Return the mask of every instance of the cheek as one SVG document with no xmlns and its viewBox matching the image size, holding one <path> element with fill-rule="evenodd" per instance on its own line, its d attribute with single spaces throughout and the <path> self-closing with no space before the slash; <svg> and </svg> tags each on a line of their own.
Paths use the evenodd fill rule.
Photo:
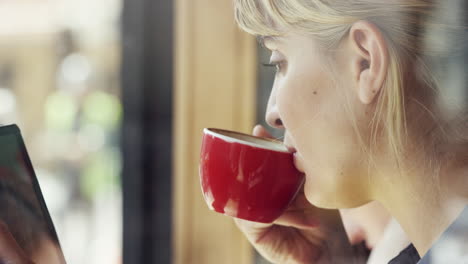
<svg viewBox="0 0 468 264">
<path fill-rule="evenodd" d="M 277 107 L 285 127 L 294 138 L 298 149 L 315 149 L 319 150 L 323 147 L 329 149 L 333 143 L 339 141 L 348 135 L 344 131 L 348 130 L 348 122 L 346 119 L 343 96 L 335 86 L 331 76 L 327 73 L 318 69 L 305 72 L 299 72 L 295 74 L 291 74 L 286 78 L 282 79 L 278 84 L 279 89 L 277 92 Z"/>
<path fill-rule="evenodd" d="M 289 75 L 278 83 L 277 100 L 277 106 L 284 125 L 293 138 L 297 149 L 303 157 L 307 176 L 306 185 L 306 191 L 309 195 L 310 200 L 323 207 L 335 208 L 352 205 L 358 205 L 360 201 L 354 200 L 359 196 L 356 191 L 363 191 L 359 183 L 363 170 L 357 165 L 363 156 L 359 149 L 359 144 L 352 123 L 348 117 L 347 110 L 345 106 L 346 97 L 341 91 L 347 87 L 336 87 L 330 75 L 322 71 L 310 71 L 309 74 L 301 73 Z"/>
<path fill-rule="evenodd" d="M 324 73 L 316 69 L 311 69 L 306 72 L 296 68 L 292 68 L 285 77 L 279 80 L 278 85 L 279 88 L 277 92 L 277 104 L 278 110 L 287 130 L 294 131 L 301 129 L 314 119 L 319 117 L 326 106 L 326 98 L 331 98 L 330 93 L 330 82 Z M 301 68 L 306 68 L 305 66 Z"/>
</svg>

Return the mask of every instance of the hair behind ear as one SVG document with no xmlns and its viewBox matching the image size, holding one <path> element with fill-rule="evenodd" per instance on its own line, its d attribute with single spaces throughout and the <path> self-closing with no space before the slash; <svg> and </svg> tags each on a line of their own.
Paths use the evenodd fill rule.
<svg viewBox="0 0 468 264">
<path fill-rule="evenodd" d="M 388 145 L 388 150 L 394 153 L 394 156 L 398 164 L 402 163 L 401 159 L 407 133 L 406 114 L 405 109 L 404 82 L 403 78 L 404 74 L 404 64 L 400 54 L 389 43 L 388 47 L 389 61 L 386 77 L 383 83 L 381 91 L 377 98 L 376 107 L 372 121 L 372 131 L 371 142 L 377 142 L 378 133 L 379 129 L 383 129 Z"/>
</svg>

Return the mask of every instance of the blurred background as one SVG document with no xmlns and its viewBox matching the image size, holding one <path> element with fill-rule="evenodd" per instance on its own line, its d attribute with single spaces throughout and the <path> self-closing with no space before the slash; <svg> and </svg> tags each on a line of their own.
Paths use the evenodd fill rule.
<svg viewBox="0 0 468 264">
<path fill-rule="evenodd" d="M 257 45 L 255 39 L 240 31 L 234 23 L 231 0 L 216 1 L 200 0 L 1 0 L 0 5 L 0 124 L 17 123 L 21 128 L 68 263 L 175 263 L 179 264 L 242 263 L 268 263 L 256 254 L 228 218 L 208 211 L 202 199 L 198 179 L 198 157 L 202 127 L 217 127 L 250 133 L 254 124 L 263 123 L 265 107 L 275 71 L 259 65 L 268 61 L 269 53 Z M 439 78 L 449 86 L 447 101 L 451 105 L 461 104 L 466 96 L 466 47 L 462 55 L 439 63 L 440 71 L 447 73 Z M 463 1 L 446 1 L 451 10 L 467 10 Z M 439 35 L 432 34 L 427 43 L 436 43 Z M 465 12 L 457 12 L 454 19 L 463 19 Z"/>
<path fill-rule="evenodd" d="M 102 0 L 98 1 L 84 0 L 0 0 L 0 124 L 16 123 L 20 126 L 49 209 L 56 226 L 68 263 L 119 263 L 122 255 L 122 192 L 120 178 L 122 163 L 119 137 L 122 121 L 122 110 L 120 80 L 121 51 L 120 30 L 120 20 L 122 5 L 121 0 Z"/>
</svg>

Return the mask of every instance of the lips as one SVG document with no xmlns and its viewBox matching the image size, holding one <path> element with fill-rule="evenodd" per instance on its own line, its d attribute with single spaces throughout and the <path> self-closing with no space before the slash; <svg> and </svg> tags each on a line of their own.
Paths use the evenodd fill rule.
<svg viewBox="0 0 468 264">
<path fill-rule="evenodd" d="M 300 154 L 297 152 L 296 148 L 295 148 L 291 146 L 287 146 L 289 152 L 293 153 L 294 163 L 295 166 L 297 170 L 301 172 L 301 173 L 305 173 L 304 168 L 302 163 L 302 159 Z"/>
<path fill-rule="evenodd" d="M 295 152 L 294 155 L 294 164 L 297 170 L 301 172 L 301 173 L 305 173 L 305 171 L 302 163 L 302 159 L 299 153 L 297 152 Z"/>
</svg>

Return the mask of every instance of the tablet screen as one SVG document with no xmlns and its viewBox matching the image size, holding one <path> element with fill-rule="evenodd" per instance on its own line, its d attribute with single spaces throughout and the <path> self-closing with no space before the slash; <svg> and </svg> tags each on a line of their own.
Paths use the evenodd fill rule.
<svg viewBox="0 0 468 264">
<path fill-rule="evenodd" d="M 36 264 L 60 264 L 65 263 L 57 235 L 40 190 L 40 188 L 18 127 L 15 125 L 0 127 L 0 224 L 3 224 L 14 239 L 24 255 Z M 0 252 L 7 250 L 4 248 L 0 248 Z M 7 260 L 5 259 L 0 259 L 0 263 Z M 7 258 L 1 255 L 0 258 Z"/>
</svg>

